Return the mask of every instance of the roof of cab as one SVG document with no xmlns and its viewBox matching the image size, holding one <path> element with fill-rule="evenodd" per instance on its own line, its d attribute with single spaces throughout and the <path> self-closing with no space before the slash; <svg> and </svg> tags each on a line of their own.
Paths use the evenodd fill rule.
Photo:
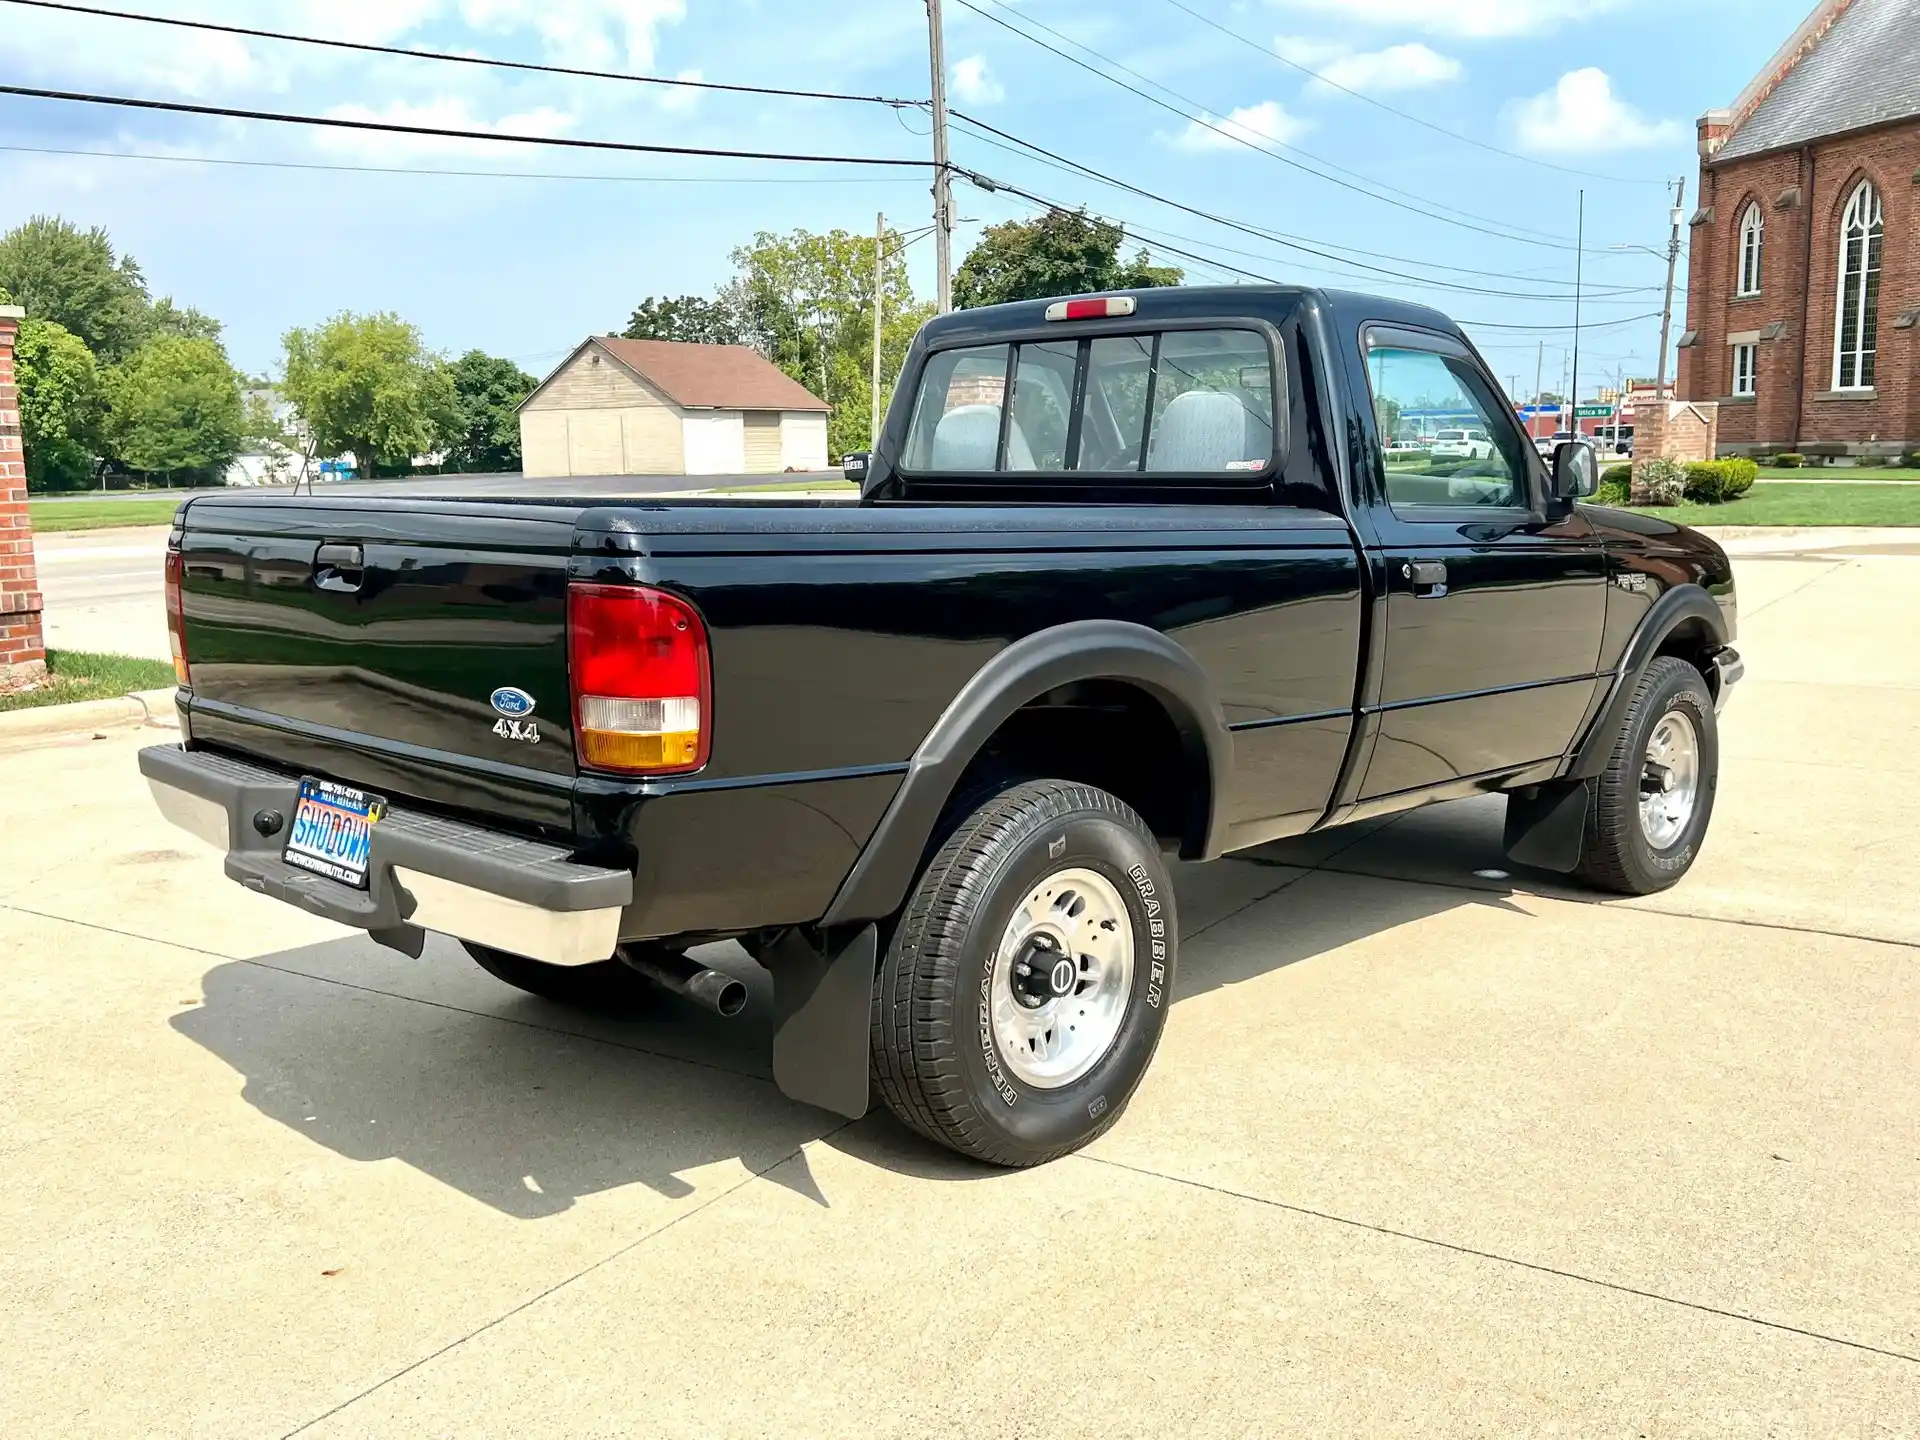
<svg viewBox="0 0 1920 1440">
<path fill-rule="evenodd" d="M 1279 321 L 1304 302 L 1319 310 L 1342 328 L 1368 322 L 1398 323 L 1453 334 L 1459 334 L 1459 325 L 1437 309 L 1402 300 L 1354 292 L 1272 284 L 1180 286 L 1100 293 L 1132 295 L 1138 304 L 1131 323 L 1150 326 L 1155 321 L 1250 317 Z M 1046 326 L 1046 307 L 1056 299 L 1081 297 L 1050 297 L 953 312 L 928 321 L 924 338 L 929 343 L 991 337 L 1010 332 Z M 1058 322 L 1063 334 L 1086 322 Z"/>
</svg>

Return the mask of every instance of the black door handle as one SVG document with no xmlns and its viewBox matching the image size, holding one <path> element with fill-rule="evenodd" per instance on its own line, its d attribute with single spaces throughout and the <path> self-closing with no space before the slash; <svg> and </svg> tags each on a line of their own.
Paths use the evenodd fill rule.
<svg viewBox="0 0 1920 1440">
<path fill-rule="evenodd" d="M 316 588 L 337 593 L 355 593 L 360 589 L 364 578 L 364 553 L 361 544 L 327 543 L 317 546 L 313 564 L 314 581 Z"/>
<path fill-rule="evenodd" d="M 1438 598 L 1447 594 L 1448 569 L 1444 562 L 1436 561 L 1403 562 L 1402 575 L 1410 582 L 1413 595 L 1418 598 Z"/>
</svg>

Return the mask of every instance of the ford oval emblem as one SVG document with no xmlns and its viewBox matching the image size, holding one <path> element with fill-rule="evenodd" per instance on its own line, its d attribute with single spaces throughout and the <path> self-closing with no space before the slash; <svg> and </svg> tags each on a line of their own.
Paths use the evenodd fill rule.
<svg viewBox="0 0 1920 1440">
<path fill-rule="evenodd" d="M 533 697 L 523 690 L 513 687 L 502 687 L 494 691 L 490 698 L 491 707 L 502 716 L 515 718 L 527 716 L 534 711 L 536 703 Z"/>
</svg>

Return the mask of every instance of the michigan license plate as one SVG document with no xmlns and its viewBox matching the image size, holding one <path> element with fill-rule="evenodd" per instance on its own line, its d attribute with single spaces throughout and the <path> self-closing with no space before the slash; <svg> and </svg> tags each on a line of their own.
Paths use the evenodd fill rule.
<svg viewBox="0 0 1920 1440">
<path fill-rule="evenodd" d="M 359 889 L 367 888 L 371 830 L 385 812 L 385 798 L 352 788 L 317 779 L 303 779 L 283 858 L 286 863 Z"/>
</svg>

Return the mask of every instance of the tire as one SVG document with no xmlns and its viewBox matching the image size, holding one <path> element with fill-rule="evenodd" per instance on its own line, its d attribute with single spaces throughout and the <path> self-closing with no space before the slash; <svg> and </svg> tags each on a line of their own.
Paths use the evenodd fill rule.
<svg viewBox="0 0 1920 1440">
<path fill-rule="evenodd" d="M 871 1008 L 871 1073 L 878 1096 L 909 1128 L 964 1155 L 1005 1167 L 1035 1166 L 1080 1148 L 1114 1124 L 1147 1071 L 1162 1032 L 1176 971 L 1176 917 L 1171 882 L 1154 836 L 1131 809 L 1108 793 L 1077 783 L 1045 779 L 1016 784 L 973 808 L 926 865 L 890 938 Z M 1022 958 L 1037 959 L 1023 981 L 1015 973 Z"/>
<path fill-rule="evenodd" d="M 1594 886 L 1621 894 L 1645 895 L 1671 887 L 1686 874 L 1696 859 L 1710 821 L 1717 788 L 1718 747 L 1716 718 L 1705 678 L 1693 666 L 1673 657 L 1656 657 L 1640 676 L 1605 770 L 1592 783 L 1578 875 Z M 1643 813 L 1642 799 L 1658 771 L 1673 773 L 1677 794 L 1683 765 L 1661 766 L 1649 746 L 1682 732 L 1691 734 L 1694 758 L 1691 795 L 1683 823 L 1674 823 L 1678 801 L 1658 807 L 1665 820 L 1650 820 Z M 1676 759 L 1681 752 L 1664 750 L 1657 753 Z"/>
<path fill-rule="evenodd" d="M 580 966 L 561 966 L 524 957 L 463 940 L 461 945 L 484 970 L 506 984 L 567 1007 L 606 1011 L 631 1011 L 651 1004 L 660 991 L 651 982 L 616 958 Z"/>
</svg>

